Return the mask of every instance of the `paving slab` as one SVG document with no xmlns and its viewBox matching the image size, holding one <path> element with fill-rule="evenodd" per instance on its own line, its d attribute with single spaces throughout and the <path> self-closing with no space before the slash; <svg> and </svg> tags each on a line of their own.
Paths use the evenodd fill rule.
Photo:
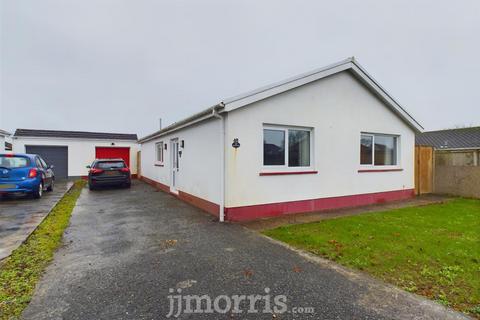
<svg viewBox="0 0 480 320">
<path fill-rule="evenodd" d="M 28 195 L 22 195 L 9 197 L 0 199 L 0 260 L 9 256 L 11 252 L 20 246 L 37 227 L 49 213 L 56 204 L 71 187 L 74 183 L 69 181 L 57 182 L 53 192 L 44 192 L 42 199 L 34 199 Z"/>
</svg>

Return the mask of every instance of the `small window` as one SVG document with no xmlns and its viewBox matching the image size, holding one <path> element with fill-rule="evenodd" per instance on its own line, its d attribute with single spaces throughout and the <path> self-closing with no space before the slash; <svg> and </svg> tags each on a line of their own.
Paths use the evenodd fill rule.
<svg viewBox="0 0 480 320">
<path fill-rule="evenodd" d="M 126 166 L 124 162 L 125 161 L 102 161 L 96 163 L 95 168 L 104 169 L 112 169 L 125 168 Z"/>
<path fill-rule="evenodd" d="M 264 129 L 264 165 L 285 165 L 285 130 L 278 130 Z"/>
<path fill-rule="evenodd" d="M 37 168 L 43 168 L 43 166 L 39 158 L 37 158 L 39 157 L 35 158 L 35 160 Z"/>
<path fill-rule="evenodd" d="M 288 152 L 289 158 L 288 162 L 290 167 L 310 167 L 310 131 L 304 130 L 288 130 L 289 138 Z"/>
<path fill-rule="evenodd" d="M 45 161 L 41 158 L 39 158 L 41 163 L 44 168 L 47 168 L 48 166 Z"/>
<path fill-rule="evenodd" d="M 273 127 L 271 128 L 264 128 L 263 133 L 263 164 L 264 166 L 305 167 L 311 167 L 311 129 L 306 129 Z"/>
<path fill-rule="evenodd" d="M 163 164 L 164 160 L 164 151 L 163 142 L 158 142 L 160 143 L 156 143 L 156 162 L 160 164 Z"/>
<path fill-rule="evenodd" d="M 361 143 L 360 160 L 362 165 L 369 165 L 373 164 L 373 136 L 371 135 L 363 135 L 362 133 L 361 138 Z"/>
<path fill-rule="evenodd" d="M 0 167 L 9 169 L 20 168 L 26 167 L 30 165 L 30 161 L 28 158 L 21 156 L 16 156 L 8 154 L 9 155 L 0 155 Z"/>
<path fill-rule="evenodd" d="M 360 165 L 371 165 L 380 166 L 397 165 L 397 159 L 398 137 L 393 135 L 377 134 L 361 134 L 360 145 Z"/>
</svg>

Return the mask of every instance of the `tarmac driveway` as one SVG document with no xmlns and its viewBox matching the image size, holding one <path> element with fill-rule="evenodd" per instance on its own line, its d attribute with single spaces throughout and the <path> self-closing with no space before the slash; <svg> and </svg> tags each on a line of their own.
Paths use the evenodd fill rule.
<svg viewBox="0 0 480 320">
<path fill-rule="evenodd" d="M 63 181 L 58 181 L 55 185 L 54 192 L 44 192 L 42 199 L 34 199 L 30 196 L 26 195 L 11 197 L 0 200 L 0 260 L 10 255 L 12 251 L 16 249 L 37 227 L 43 220 L 71 186 L 73 182 Z"/>
<path fill-rule="evenodd" d="M 214 310 L 227 310 L 226 305 L 236 295 L 259 295 L 262 300 L 253 304 L 258 314 L 249 313 L 250 300 L 240 300 L 238 309 L 241 313 L 183 313 L 177 318 L 186 319 L 272 319 L 272 314 L 261 313 L 268 309 L 265 300 L 278 307 L 276 319 L 454 319 L 463 317 L 431 302 L 385 285 L 358 273 L 353 273 L 321 260 L 314 261 L 239 225 L 213 222 L 212 217 L 164 193 L 156 191 L 146 184 L 135 182 L 131 189 L 104 190 L 91 192 L 86 189 L 81 194 L 64 238 L 65 245 L 57 252 L 54 261 L 39 284 L 32 302 L 23 314 L 24 319 L 165 319 L 173 310 L 173 317 L 178 309 L 178 299 L 167 296 L 181 294 L 185 300 L 190 295 L 206 295 L 220 307 L 213 306 Z M 299 307 L 313 308 L 304 313 L 295 313 Z M 206 311 L 206 299 L 199 310 Z M 169 308 L 173 300 L 175 308 Z M 277 301 L 284 302 L 285 308 Z"/>
</svg>

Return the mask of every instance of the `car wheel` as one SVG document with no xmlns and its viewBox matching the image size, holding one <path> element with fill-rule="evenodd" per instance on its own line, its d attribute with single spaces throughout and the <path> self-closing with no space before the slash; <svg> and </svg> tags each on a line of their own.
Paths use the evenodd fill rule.
<svg viewBox="0 0 480 320">
<path fill-rule="evenodd" d="M 127 183 L 123 186 L 126 188 L 130 188 L 131 187 L 131 183 Z"/>
<path fill-rule="evenodd" d="M 53 178 L 50 185 L 47 189 L 47 191 L 51 192 L 52 191 L 54 190 L 54 182 Z"/>
<path fill-rule="evenodd" d="M 89 185 L 89 190 L 91 190 L 91 191 L 95 190 L 95 187 L 90 184 Z"/>
<path fill-rule="evenodd" d="M 43 183 L 42 181 L 39 185 L 38 189 L 34 191 L 33 196 L 36 199 L 38 199 L 42 197 L 43 193 Z"/>
</svg>

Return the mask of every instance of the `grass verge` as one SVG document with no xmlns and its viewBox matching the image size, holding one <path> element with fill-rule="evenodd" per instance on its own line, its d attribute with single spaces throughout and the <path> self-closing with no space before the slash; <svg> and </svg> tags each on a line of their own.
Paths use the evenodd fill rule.
<svg viewBox="0 0 480 320">
<path fill-rule="evenodd" d="M 305 224 L 285 226 L 262 232 L 266 235 L 347 266 L 365 271 L 385 281 L 396 285 L 408 291 L 419 294 L 476 317 L 480 319 L 480 201 L 471 199 L 456 199 L 445 203 L 418 207 L 403 208 L 384 212 L 372 213 Z"/>
<path fill-rule="evenodd" d="M 82 189 L 85 185 L 85 181 L 76 181 L 74 185 L 63 197 L 56 205 L 49 214 L 23 244 L 12 253 L 11 256 L 0 262 L 0 319 L 13 319 L 17 318 L 28 304 L 33 294 L 35 286 L 42 273 L 53 258 L 55 250 L 60 246 L 64 230 L 68 226 L 71 214 Z"/>
</svg>

